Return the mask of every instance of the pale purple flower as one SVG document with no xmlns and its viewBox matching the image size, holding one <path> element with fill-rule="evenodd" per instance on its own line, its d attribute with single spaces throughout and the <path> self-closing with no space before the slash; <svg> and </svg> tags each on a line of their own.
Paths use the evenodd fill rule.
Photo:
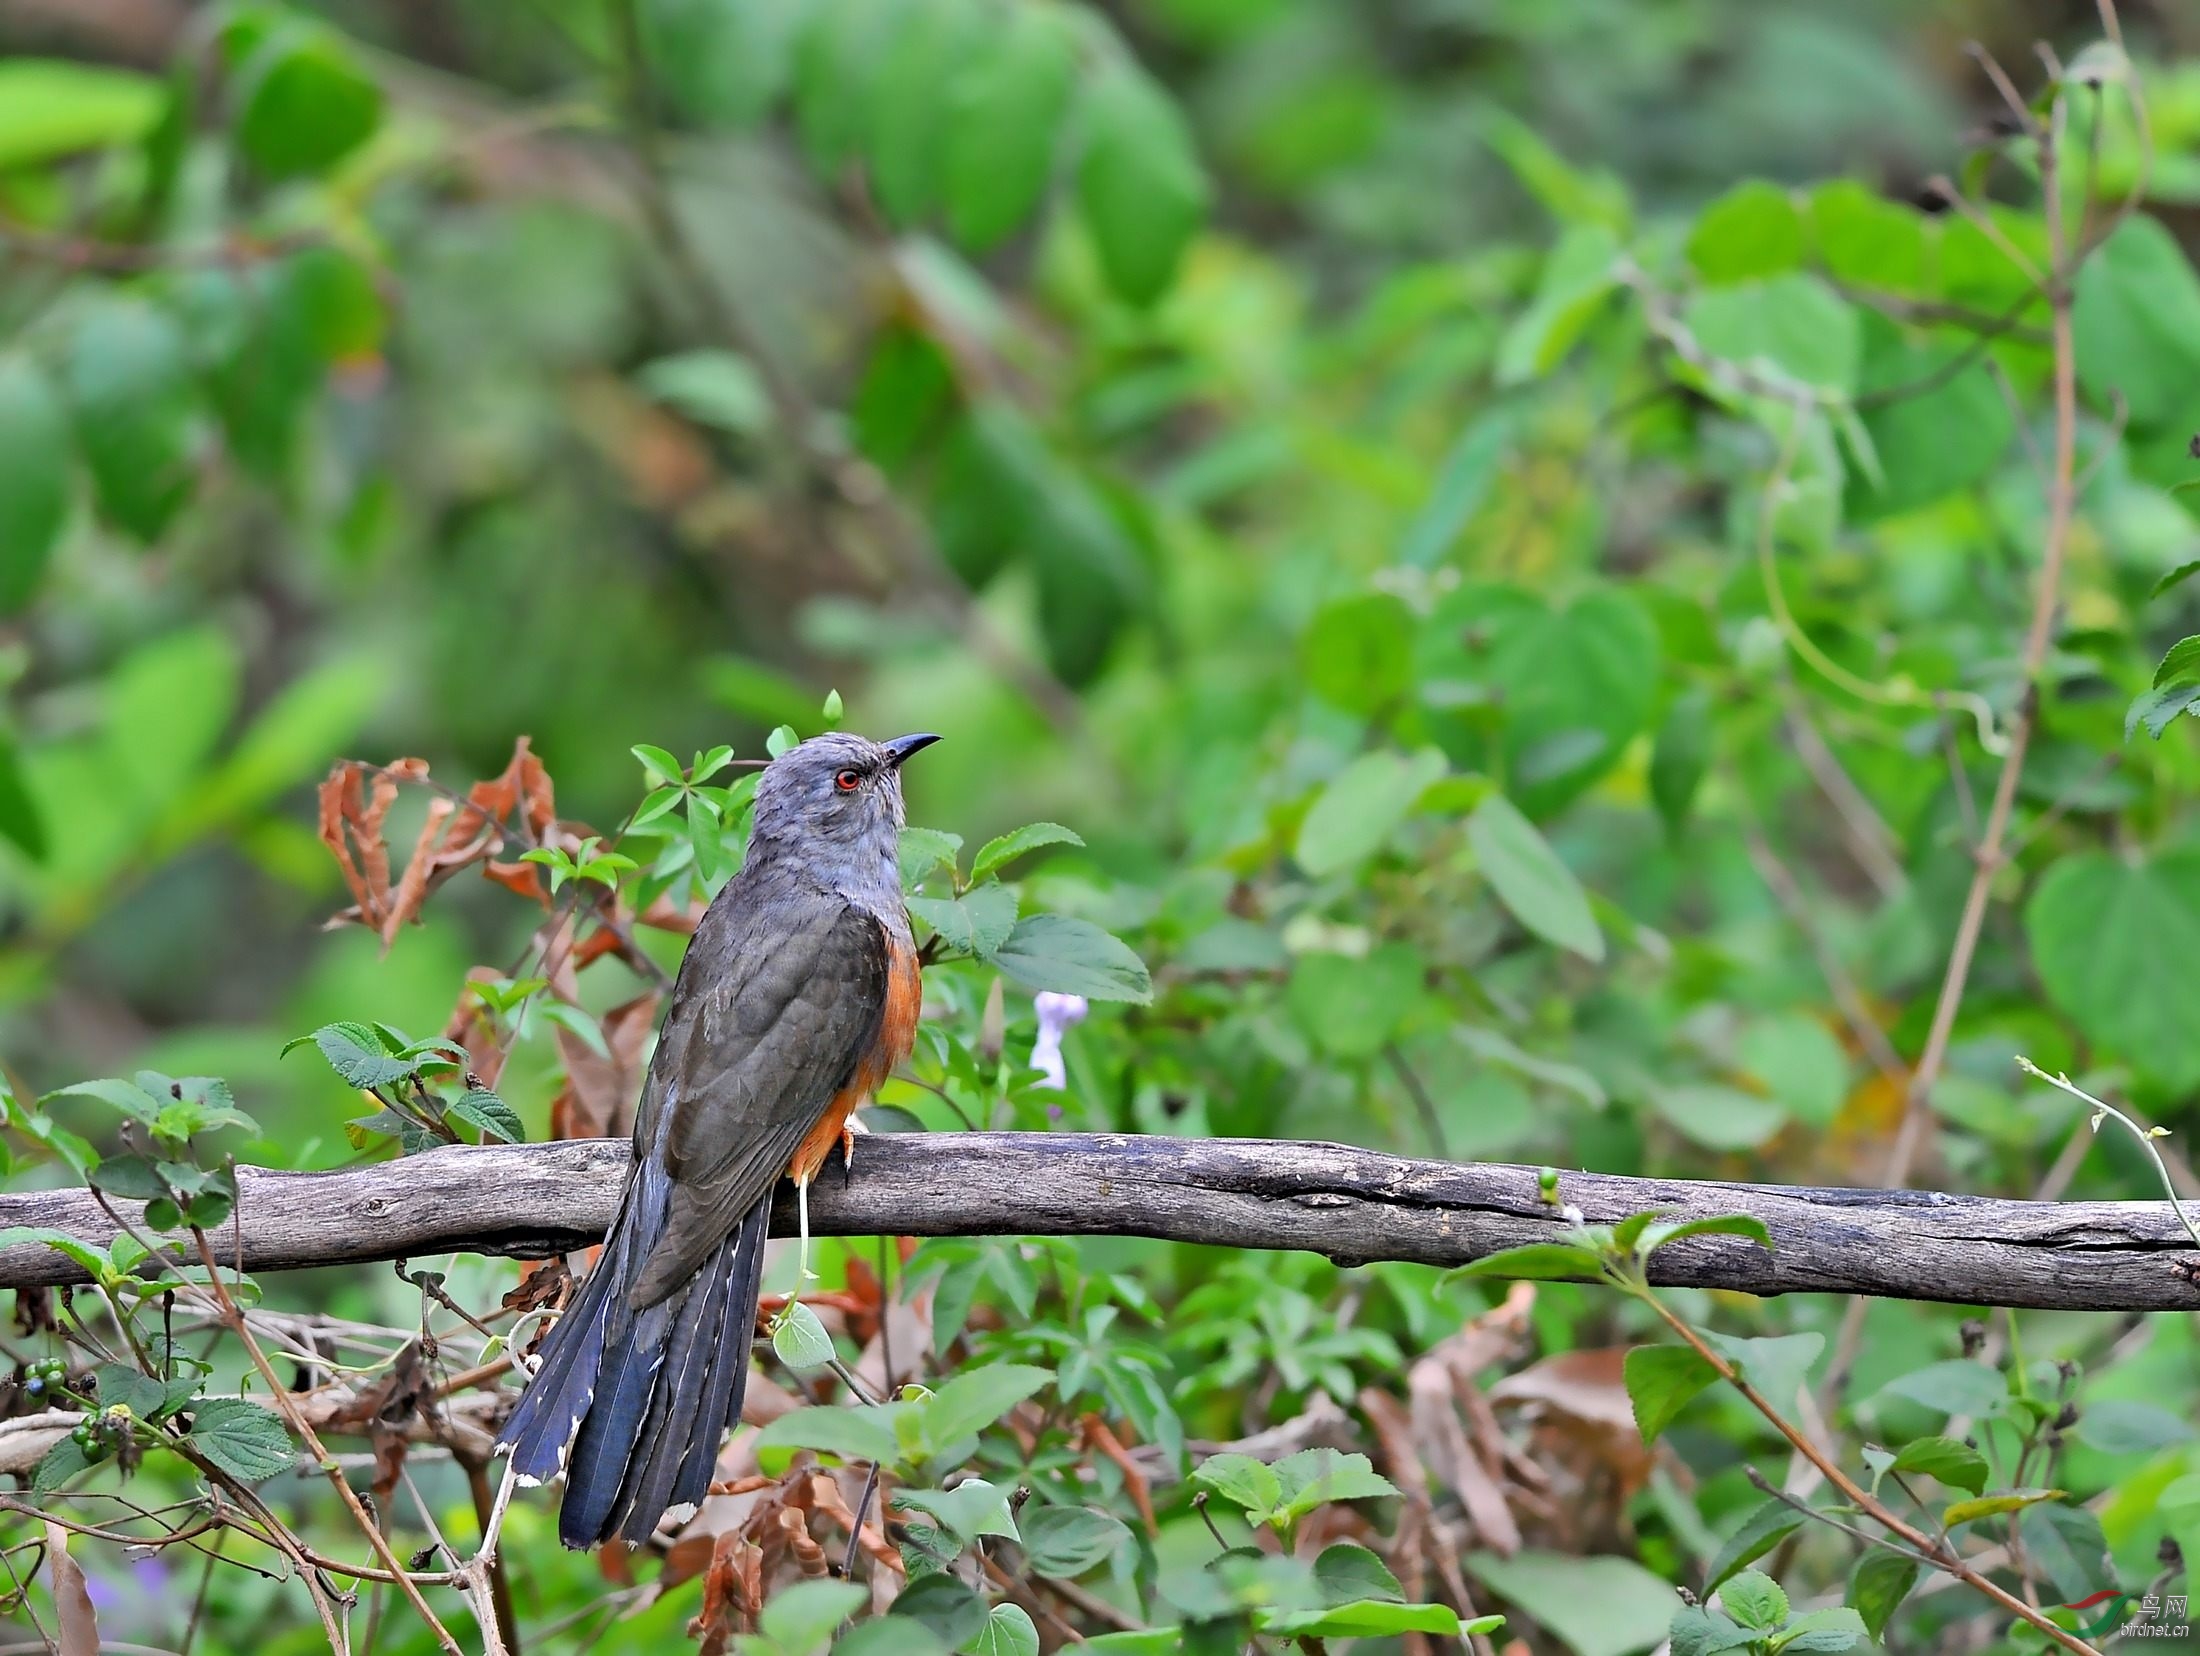
<svg viewBox="0 0 2200 1656">
<path fill-rule="evenodd" d="M 1029 1063 L 1044 1073 L 1045 1080 L 1039 1084 L 1058 1090 L 1066 1090 L 1066 1070 L 1061 1048 L 1064 1034 L 1087 1015 L 1090 1006 L 1083 996 L 1042 991 L 1035 996 L 1035 1009 L 1039 1026 Z"/>
</svg>

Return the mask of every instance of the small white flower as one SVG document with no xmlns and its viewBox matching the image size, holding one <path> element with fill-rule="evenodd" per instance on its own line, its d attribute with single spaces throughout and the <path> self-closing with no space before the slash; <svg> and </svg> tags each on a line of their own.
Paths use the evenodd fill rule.
<svg viewBox="0 0 2200 1656">
<path fill-rule="evenodd" d="M 1041 1084 L 1057 1090 L 1066 1090 L 1066 1070 L 1061 1049 L 1064 1034 L 1087 1015 L 1089 1008 L 1086 997 L 1042 991 L 1034 999 L 1039 1028 L 1029 1060 L 1031 1066 L 1044 1072 L 1045 1079 Z"/>
</svg>

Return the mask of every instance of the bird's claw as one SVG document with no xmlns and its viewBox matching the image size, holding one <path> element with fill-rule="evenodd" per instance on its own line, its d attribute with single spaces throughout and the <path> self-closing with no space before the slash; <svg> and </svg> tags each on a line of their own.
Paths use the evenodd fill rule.
<svg viewBox="0 0 2200 1656">
<path fill-rule="evenodd" d="M 868 1135 L 871 1130 L 863 1123 L 855 1112 L 851 1112 L 841 1125 L 840 1140 L 844 1161 L 844 1176 L 852 1171 L 855 1141 L 858 1135 Z"/>
</svg>

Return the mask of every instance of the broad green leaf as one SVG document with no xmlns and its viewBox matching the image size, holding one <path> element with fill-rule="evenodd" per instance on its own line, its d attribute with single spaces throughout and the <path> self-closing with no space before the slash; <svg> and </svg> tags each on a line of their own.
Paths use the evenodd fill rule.
<svg viewBox="0 0 2200 1656">
<path fill-rule="evenodd" d="M 1120 1554 L 1131 1541 L 1130 1530 L 1114 1516 L 1084 1507 L 1027 1505 L 1019 1516 L 1023 1549 L 1029 1566 L 1041 1576 L 1073 1578 Z"/>
<path fill-rule="evenodd" d="M 1551 147 L 1534 127 L 1516 117 L 1493 109 L 1481 119 L 1482 136 L 1496 155 L 1512 170 L 1522 186 L 1563 225 L 1599 224 L 1621 232 L 1629 226 L 1630 208 L 1624 184 L 1611 173 L 1587 170 L 1572 164 Z"/>
<path fill-rule="evenodd" d="M 2058 1501 L 2065 1497 L 2066 1492 L 2059 1489 L 2032 1488 L 2005 1491 L 1952 1504 L 1941 1515 L 1942 1526 L 1952 1529 L 1962 1524 L 2023 1509 L 2043 1502 Z"/>
<path fill-rule="evenodd" d="M 2017 1525 L 2028 1559 L 2056 1588 L 2056 1596 L 2068 1604 L 2098 1591 L 2120 1585 L 2100 1518 L 2084 1506 L 2047 1501 L 2026 1508 L 2018 1517 Z M 2165 1516 L 2170 1515 L 2172 1504 L 2165 1499 L 2158 1504 Z"/>
<path fill-rule="evenodd" d="M 944 944 L 959 953 L 992 960 L 1017 925 L 1017 895 L 997 880 L 988 879 L 955 898 L 907 897 L 908 911 L 934 929 Z"/>
<path fill-rule="evenodd" d="M 742 128 L 759 121 L 784 89 L 790 71 L 793 39 L 806 9 L 803 0 L 745 0 L 739 5 L 723 5 L 714 0 L 644 0 L 638 13 L 651 71 L 681 114 L 707 127 Z"/>
<path fill-rule="evenodd" d="M 525 1131 L 515 1111 L 493 1091 L 476 1089 L 468 1091 L 447 1106 L 447 1118 L 476 1127 L 485 1143 L 492 1138 L 508 1143 L 525 1142 Z"/>
<path fill-rule="evenodd" d="M 1892 1470 L 1899 1473 L 1922 1473 L 1975 1495 L 1982 1491 L 1988 1476 L 1987 1462 L 1979 1450 L 1958 1440 L 1944 1436 L 1927 1436 L 1902 1445 L 1892 1464 Z"/>
<path fill-rule="evenodd" d="M 758 1449 L 807 1449 L 833 1455 L 850 1462 L 892 1463 L 899 1459 L 902 1451 L 893 1425 L 895 1405 L 879 1408 L 844 1408 L 814 1407 L 795 1410 L 774 1419 L 760 1430 Z"/>
<path fill-rule="evenodd" d="M 35 595 L 69 518 L 72 453 L 66 410 L 47 378 L 27 356 L 0 354 L 0 544 L 7 552 L 0 560 L 0 618 L 21 611 Z M 0 63 L 0 109 L 5 109 L 7 64 Z M 7 814 L 0 808 L 0 831 L 6 831 Z M 0 129 L 8 118 L 0 113 Z"/>
<path fill-rule="evenodd" d="M 1624 1363 L 1624 1380 L 1644 1444 L 1653 1443 L 1687 1403 L 1718 1377 L 1713 1366 L 1689 1346 L 1639 1346 L 1628 1350 Z"/>
<path fill-rule="evenodd" d="M 162 1101 L 137 1084 L 116 1078 L 101 1078 L 74 1083 L 43 1096 L 40 1101 L 41 1107 L 47 1107 L 52 1100 L 62 1098 L 83 1098 L 97 1100 L 119 1111 L 128 1118 L 149 1125 L 161 1109 Z"/>
<path fill-rule="evenodd" d="M 5 728 L 0 728 L 0 833 L 34 861 L 42 861 L 47 854 L 48 844 L 42 812 L 29 787 L 14 738 Z"/>
<path fill-rule="evenodd" d="M 1780 1650 L 1795 1656 L 1817 1656 L 1852 1649 L 1867 1638 L 1867 1629 L 1858 1611 L 1849 1607 L 1828 1607 L 1795 1616 L 1780 1634 Z"/>
<path fill-rule="evenodd" d="M 347 40 L 330 28 L 303 20 L 277 23 L 252 50 L 238 72 L 235 92 L 237 141 L 240 149 L 267 175 L 278 178 L 323 172 L 364 143 L 380 124 L 382 90 L 363 72 Z"/>
<path fill-rule="evenodd" d="M 1053 178 L 1059 136 L 1074 79 L 1076 44 L 1064 15 L 1044 6 L 1017 6 L 974 43 L 975 59 L 955 82 L 953 115 L 946 128 L 942 180 L 948 225 L 958 241 L 978 252 L 991 250 L 1027 220 Z"/>
<path fill-rule="evenodd" d="M 1665 1638 L 1677 1603 L 1671 1586 L 1632 1560 L 1609 1556 L 1581 1557 L 1530 1549 L 1503 1560 L 1487 1552 L 1469 1553 L 1463 1561 L 1467 1571 L 1556 1637 L 1576 1656 L 1637 1656 Z"/>
<path fill-rule="evenodd" d="M 900 864 L 905 887 L 913 887 L 936 869 L 943 868 L 953 870 L 963 842 L 960 836 L 928 828 L 909 827 L 901 830 L 899 845 Z"/>
<path fill-rule="evenodd" d="M 1144 1004 L 1152 999 L 1152 982 L 1144 962 L 1117 938 L 1089 922 L 1056 914 L 1039 914 L 1023 917 L 992 956 L 993 965 L 1029 988 Z"/>
<path fill-rule="evenodd" d="M 1716 288 L 1701 293 L 1687 306 L 1684 318 L 1702 348 L 1712 356 L 1726 360 L 1762 381 L 1822 393 L 1848 393 L 1857 387 L 1862 354 L 1861 327 L 1856 311 L 1815 277 L 1794 272 L 1764 281 Z"/>
<path fill-rule="evenodd" d="M 995 1364 L 969 1370 L 945 1381 L 917 1407 L 924 1441 L 933 1453 L 942 1452 L 1000 1421 L 1017 1405 L 1053 1382 L 1050 1370 L 1027 1364 Z"/>
<path fill-rule="evenodd" d="M 1715 735 L 1709 698 L 1704 692 L 1691 690 L 1675 698 L 1659 730 L 1652 751 L 1649 779 L 1651 796 L 1670 837 L 1677 840 L 1685 826 L 1696 794 L 1713 758 Z"/>
<path fill-rule="evenodd" d="M 373 1028 L 363 1024 L 346 1021 L 325 1025 L 310 1036 L 295 1038 L 284 1046 L 283 1055 L 310 1041 L 347 1085 L 361 1090 L 390 1084 L 418 1073 L 421 1061 L 394 1056 Z"/>
<path fill-rule="evenodd" d="M 1958 367 L 1964 344 L 1948 341 L 1913 346 L 1894 325 L 1866 311 L 1862 324 L 1863 357 L 1858 381 L 1861 393 L 1904 392 L 1893 400 L 1864 408 L 1860 416 L 1880 466 L 1876 481 L 1857 468 L 1848 479 L 1845 508 L 1859 522 L 1890 516 L 1924 507 L 1987 479 L 2010 449 L 2016 434 L 2014 418 L 1988 367 L 1981 361 Z"/>
<path fill-rule="evenodd" d="M 1749 1150 L 1765 1145 L 1785 1125 L 1788 1116 L 1781 1104 L 1716 1082 L 1652 1087 L 1649 1100 L 1657 1113 L 1695 1143 L 1714 1150 Z"/>
<path fill-rule="evenodd" d="M 1044 847 L 1056 845 L 1083 846 L 1085 841 L 1072 830 L 1053 822 L 1036 822 L 990 840 L 981 847 L 973 859 L 971 878 L 975 883 L 1028 853 Z"/>
<path fill-rule="evenodd" d="M 1412 1632 L 1457 1637 L 1461 1631 L 1459 1616 L 1449 1606 L 1433 1603 L 1408 1604 L 1378 1600 L 1366 1600 L 1316 1610 L 1256 1609 L 1255 1628 L 1268 1635 L 1289 1639 L 1385 1637 Z"/>
<path fill-rule="evenodd" d="M 826 1649 L 838 1627 L 869 1600 L 868 1590 L 858 1583 L 832 1580 L 802 1580 L 776 1589 L 768 1597 L 758 1619 L 758 1632 L 773 1641 L 778 1656 L 808 1656 Z"/>
<path fill-rule="evenodd" d="M 1647 1255 L 1669 1242 L 1693 1236 L 1716 1235 L 1740 1236 L 1753 1241 L 1768 1252 L 1776 1251 L 1770 1233 L 1762 1221 L 1750 1215 L 1730 1214 L 1703 1217 L 1691 1220 L 1670 1222 L 1654 1221 L 1644 1227 L 1638 1239 L 1642 1250 Z"/>
<path fill-rule="evenodd" d="M 1079 201 L 1108 283 L 1123 298 L 1136 305 L 1149 305 L 1171 286 L 1184 251 L 1206 218 L 1210 191 L 1184 119 L 1165 91 L 1131 60 L 1118 56 L 1099 68 L 1085 90 L 1082 108 L 1084 143 L 1077 179 Z"/>
<path fill-rule="evenodd" d="M 1687 1604 L 1675 1612 L 1668 1630 L 1670 1656 L 1717 1656 L 1723 1652 L 1755 1646 L 1758 1637 L 1753 1630 L 1741 1627 L 1721 1612 Z"/>
<path fill-rule="evenodd" d="M 64 377 L 80 443 L 103 514 L 138 541 L 151 542 L 159 537 L 192 493 L 200 434 L 199 403 L 190 378 L 182 333 L 168 315 L 140 299 L 105 299 L 83 311 L 70 339 Z"/>
<path fill-rule="evenodd" d="M 1819 262 L 1836 281 L 1896 294 L 1922 294 L 1927 290 L 1928 219 L 1907 204 L 1889 201 L 1858 181 L 1843 179 L 1818 186 L 1810 195 L 1809 228 Z"/>
<path fill-rule="evenodd" d="M 831 1362 L 836 1354 L 832 1340 L 814 1310 L 798 1301 L 788 1303 L 784 1313 L 772 1326 L 772 1343 L 775 1355 L 790 1368 L 798 1370 L 822 1367 Z"/>
<path fill-rule="evenodd" d="M 2154 217 L 2141 213 L 2126 219 L 2078 270 L 2073 317 L 2079 382 L 2095 406 L 2104 409 L 2120 394 L 2134 427 L 2192 426 L 2200 412 L 2194 389 L 2200 385 L 2200 279 L 2172 234 Z"/>
<path fill-rule="evenodd" d="M 1321 1447 L 1301 1451 L 1276 1462 L 1272 1468 L 1283 1489 L 1283 1516 L 1299 1517 L 1323 1503 L 1394 1496 L 1399 1492 L 1389 1480 L 1376 1473 L 1368 1456 Z"/>
<path fill-rule="evenodd" d="M 2066 855 L 2051 866 L 2027 905 L 2025 919 L 2033 960 L 2049 996 L 2091 1041 L 2178 1091 L 2200 1082 L 2200 982 L 2186 968 L 2200 950 L 2200 851 L 2177 850 L 2137 864 L 2102 851 Z"/>
<path fill-rule="evenodd" d="M 1424 749 L 1410 757 L 1380 749 L 1360 755 L 1328 782 L 1301 823 L 1294 854 L 1301 867 L 1318 878 L 1348 870 L 1380 849 L 1413 808 L 1428 786 L 1443 775 L 1448 763 L 1438 750 Z"/>
<path fill-rule="evenodd" d="M 1028 1613 L 1015 1603 L 1001 1603 L 992 1607 L 985 1626 L 965 1648 L 975 1656 L 1038 1656 L 1039 1640 L 1036 1627 Z"/>
<path fill-rule="evenodd" d="M 1325 1547 L 1315 1562 L 1315 1581 L 1326 1602 L 1334 1606 L 1374 1601 L 1403 1603 L 1403 1591 L 1397 1577 L 1376 1553 L 1356 1543 L 1338 1542 Z"/>
<path fill-rule="evenodd" d="M 989 1535 L 1015 1540 L 1019 1537 L 1004 1490 L 984 1479 L 970 1477 L 949 1490 L 929 1489 L 898 1489 L 893 1492 L 893 1503 L 906 1511 L 921 1512 L 941 1523 L 965 1544 Z"/>
<path fill-rule="evenodd" d="M 1851 1063 L 1841 1043 L 1819 1018 L 1800 1012 L 1786 1012 L 1752 1020 L 1736 1039 L 1735 1056 L 1738 1066 L 1758 1082 L 1793 1117 L 1815 1127 L 1831 1125 L 1849 1091 Z"/>
<path fill-rule="evenodd" d="M 1594 962 L 1604 959 L 1605 943 L 1579 882 L 1534 826 L 1503 795 L 1487 796 L 1467 820 L 1466 832 L 1480 868 L 1503 903 L 1528 930 L 1548 941 Z"/>
<path fill-rule="evenodd" d="M 1593 1249 L 1575 1244 L 1538 1243 L 1502 1250 L 1455 1268 L 1451 1275 L 1466 1278 L 1493 1277 L 1511 1279 L 1548 1280 L 1598 1279 L 1600 1266 L 1599 1256 Z"/>
<path fill-rule="evenodd" d="M 0 1229 L 0 1249 L 23 1245 L 42 1244 L 70 1259 L 96 1280 L 108 1274 L 112 1266 L 107 1257 L 91 1244 L 52 1228 L 15 1226 Z"/>
<path fill-rule="evenodd" d="M 1582 224 L 1568 229 L 1546 260 L 1537 293 L 1527 309 L 1513 322 L 1499 345 L 1495 372 L 1499 385 L 1517 385 L 1547 374 L 1561 362 L 1617 286 L 1621 249 L 1617 237 L 1604 225 Z"/>
<path fill-rule="evenodd" d="M 1305 636 L 1304 660 L 1307 682 L 1316 695 L 1349 712 L 1370 716 L 1403 697 L 1412 683 L 1415 619 L 1404 601 L 1388 593 L 1371 593 L 1333 601 L 1317 612 Z"/>
<path fill-rule="evenodd" d="M 860 1620 L 832 1644 L 832 1656 L 948 1656 L 952 1647 L 928 1626 L 905 1615 L 897 1616 L 890 1615 Z M 937 1576 L 930 1578 L 960 1586 L 952 1577 Z M 984 1614 L 983 1602 L 972 1597 L 981 1618 Z"/>
<path fill-rule="evenodd" d="M 1283 1501 L 1283 1482 L 1272 1467 L 1252 1457 L 1237 1452 L 1209 1456 L 1192 1472 L 1192 1483 L 1214 1491 L 1246 1511 L 1253 1524 L 1265 1523 Z"/>
<path fill-rule="evenodd" d="M 1285 993 L 1286 1006 L 1299 1027 L 1324 1051 L 1343 1060 L 1363 1060 L 1379 1052 L 1411 1013 L 1423 990 L 1424 964 L 1419 953 L 1406 943 L 1387 943 L 1360 957 L 1318 951 L 1300 956 L 1293 965 Z"/>
<path fill-rule="evenodd" d="M 1706 1334 L 1706 1341 L 1741 1372 L 1741 1377 L 1777 1408 L 1791 1409 L 1807 1380 L 1809 1372 L 1824 1350 L 1825 1336 L 1815 1330 L 1788 1335 L 1739 1338 L 1712 1332 Z"/>
<path fill-rule="evenodd" d="M 1807 242 L 1804 218 L 1791 192 L 1766 181 L 1752 180 L 1740 184 L 1707 206 L 1698 217 L 1687 242 L 1688 258 L 1705 281 L 1716 285 L 1777 275 L 1795 268 L 1803 261 Z"/>
<path fill-rule="evenodd" d="M 659 358 L 645 365 L 636 375 L 637 384 L 653 398 L 698 423 L 740 436 L 753 437 L 766 431 L 772 420 L 772 406 L 760 375 L 747 359 L 728 350 L 702 349 Z M 678 770 L 664 779 L 677 780 Z"/>
<path fill-rule="evenodd" d="M 878 23 L 887 35 L 868 120 L 868 160 L 874 195 L 891 223 L 911 225 L 932 209 L 939 195 L 947 139 L 954 127 L 954 90 L 960 73 L 993 30 L 993 19 L 970 0 L 926 0 L 923 4 L 894 7 Z"/>
<path fill-rule="evenodd" d="M 1431 569 L 1439 566 L 1482 505 L 1512 450 L 1518 422 L 1509 409 L 1497 408 L 1480 412 L 1469 422 L 1442 461 L 1427 499 L 1399 543 L 1398 562 L 1412 568 Z"/>
<path fill-rule="evenodd" d="M 1735 1530 L 1722 1543 L 1705 1571 L 1705 1591 L 1716 1589 L 1734 1574 L 1772 1550 L 1805 1521 L 1805 1515 L 1786 1502 L 1773 1497 L 1752 1508 Z"/>
<path fill-rule="evenodd" d="M 204 1457 L 230 1475 L 248 1483 L 258 1483 L 290 1468 L 294 1459 L 292 1442 L 282 1420 L 269 1408 L 248 1400 L 213 1398 L 198 1404 L 191 1412 L 190 1444 Z"/>
<path fill-rule="evenodd" d="M 52 1445 L 38 1461 L 32 1471 L 31 1488 L 34 1493 L 46 1493 L 59 1489 L 71 1479 L 94 1464 L 72 1436 L 64 1436 Z"/>
<path fill-rule="evenodd" d="M 889 1608 L 889 1617 L 912 1620 L 927 1629 L 951 1649 L 962 1649 L 986 1627 L 989 1614 L 986 1602 L 958 1579 L 945 1571 L 914 1578 Z"/>
<path fill-rule="evenodd" d="M 1906 1399 L 1948 1416 L 1975 1416 L 1996 1408 L 2007 1395 L 2007 1382 L 1999 1371 L 1972 1359 L 1950 1359 L 1897 1376 L 1882 1387 L 1878 1396 Z"/>
<path fill-rule="evenodd" d="M 26 169 L 85 150 L 131 143 L 144 138 L 160 120 L 165 100 L 161 83 L 149 75 L 62 59 L 12 56 L 0 59 L 0 171 Z"/>
<path fill-rule="evenodd" d="M 1915 1585 L 1921 1568 L 1915 1559 L 1899 1554 L 1869 1549 L 1859 1559 L 1851 1575 L 1846 1596 L 1848 1605 L 1857 1612 L 1869 1637 L 1879 1641 L 1898 1607 Z"/>
<path fill-rule="evenodd" d="M 1743 1570 L 1726 1580 L 1719 1589 L 1720 1606 L 1728 1616 L 1740 1625 L 1762 1632 L 1770 1632 L 1781 1627 L 1789 1616 L 1789 1599 L 1783 1589 L 1769 1577 L 1755 1570 Z"/>
<path fill-rule="evenodd" d="M 2154 673 L 2151 685 L 2157 689 L 2173 687 L 2200 680 L 2200 636 L 2188 636 L 2178 641 L 2167 650 Z"/>
<path fill-rule="evenodd" d="M 2109 1399 L 2083 1405 L 2074 1435 L 2088 1447 L 2107 1454 L 2144 1454 L 2194 1439 L 2194 1429 L 2186 1420 L 2156 1405 L 2137 1400 Z"/>
</svg>

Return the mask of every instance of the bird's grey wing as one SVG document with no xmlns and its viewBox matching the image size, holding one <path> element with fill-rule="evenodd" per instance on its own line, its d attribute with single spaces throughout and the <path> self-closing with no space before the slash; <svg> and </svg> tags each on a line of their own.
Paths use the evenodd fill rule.
<svg viewBox="0 0 2200 1656">
<path fill-rule="evenodd" d="M 792 1155 L 878 1039 L 888 981 L 888 946 L 877 918 L 828 893 L 782 890 L 730 905 L 724 927 L 705 927 L 683 968 L 664 1036 L 653 1061 L 649 1090 L 664 1119 L 648 1134 L 671 1183 L 666 1223 L 630 1292 L 638 1309 L 662 1298 L 704 1263 L 736 1223 L 774 1187 Z"/>
</svg>

